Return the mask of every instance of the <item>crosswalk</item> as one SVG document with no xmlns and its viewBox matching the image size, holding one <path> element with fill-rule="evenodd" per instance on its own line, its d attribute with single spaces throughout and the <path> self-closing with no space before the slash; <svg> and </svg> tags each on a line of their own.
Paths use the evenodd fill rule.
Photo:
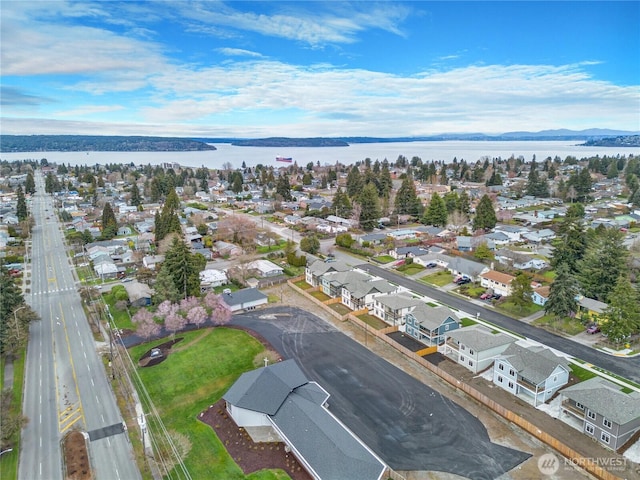
<svg viewBox="0 0 640 480">
<path fill-rule="evenodd" d="M 30 292 L 34 295 L 42 295 L 56 293 L 60 293 L 72 291 L 76 291 L 76 287 L 67 287 L 69 288 L 52 289 L 34 292 Z"/>
</svg>

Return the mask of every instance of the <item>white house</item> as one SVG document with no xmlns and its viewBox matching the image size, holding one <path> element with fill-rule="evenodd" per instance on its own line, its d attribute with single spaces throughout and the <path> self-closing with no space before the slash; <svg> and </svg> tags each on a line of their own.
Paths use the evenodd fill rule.
<svg viewBox="0 0 640 480">
<path fill-rule="evenodd" d="M 511 344 L 515 342 L 515 338 L 501 333 L 495 333 L 480 324 L 467 327 L 451 331 L 448 334 L 450 340 L 441 348 L 442 353 L 448 356 L 472 372 L 477 373 L 489 368 L 494 361 L 494 358 L 501 353 Z"/>
<path fill-rule="evenodd" d="M 201 291 L 207 291 L 220 286 L 224 285 L 228 283 L 228 279 L 226 273 L 222 271 L 214 269 L 206 269 L 200 272 L 199 272 Z"/>
<path fill-rule="evenodd" d="M 488 288 L 492 289 L 494 293 L 505 296 L 509 296 L 511 293 L 511 284 L 515 278 L 514 276 L 493 270 L 490 270 L 480 275 L 480 283 L 482 287 Z"/>
<path fill-rule="evenodd" d="M 272 277 L 283 275 L 284 272 L 283 268 L 277 265 L 270 261 L 262 259 L 259 259 L 252 262 L 247 265 L 248 269 L 255 275 L 261 278 Z"/>
<path fill-rule="evenodd" d="M 570 371 L 567 360 L 556 355 L 549 349 L 541 346 L 531 347 L 513 343 L 500 355 L 495 360 L 493 371 L 493 383 L 515 395 L 522 394 L 532 398 L 534 406 L 547 401 L 563 386 L 568 383 Z"/>
<path fill-rule="evenodd" d="M 422 300 L 413 297 L 409 294 L 403 293 L 398 294 L 394 294 L 380 295 L 373 298 L 373 315 L 379 318 L 393 326 L 402 326 L 405 320 L 405 316 L 413 310 Z"/>
</svg>

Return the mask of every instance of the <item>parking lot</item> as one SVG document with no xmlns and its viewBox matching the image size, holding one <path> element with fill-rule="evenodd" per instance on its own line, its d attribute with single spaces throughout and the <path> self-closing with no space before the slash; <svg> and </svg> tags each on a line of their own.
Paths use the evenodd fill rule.
<svg viewBox="0 0 640 480">
<path fill-rule="evenodd" d="M 400 471 L 441 471 L 475 479 L 493 479 L 516 467 L 530 457 L 528 453 L 492 443 L 483 424 L 475 417 L 452 401 L 368 350 L 323 320 L 305 311 L 290 307 L 275 307 L 265 310 L 234 316 L 232 323 L 254 330 L 264 337 L 284 358 L 295 358 L 308 377 L 320 383 L 331 395 L 328 408 L 393 469 Z"/>
</svg>

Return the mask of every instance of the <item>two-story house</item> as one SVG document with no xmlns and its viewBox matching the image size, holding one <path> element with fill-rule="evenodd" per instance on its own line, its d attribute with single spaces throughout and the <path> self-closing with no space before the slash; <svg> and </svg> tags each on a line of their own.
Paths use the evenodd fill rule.
<svg viewBox="0 0 640 480">
<path fill-rule="evenodd" d="M 504 296 L 509 296 L 511 293 L 511 284 L 515 278 L 514 276 L 493 270 L 490 270 L 479 275 L 481 286 L 493 290 L 494 293 Z"/>
<path fill-rule="evenodd" d="M 420 299 L 412 297 L 409 293 L 394 294 L 380 295 L 373 298 L 373 315 L 393 326 L 402 326 L 406 315 L 412 311 L 416 306 L 423 302 Z"/>
<path fill-rule="evenodd" d="M 534 406 L 547 401 L 562 387 L 568 383 L 570 370 L 566 359 L 556 355 L 549 349 L 541 346 L 531 347 L 513 343 L 500 355 L 495 360 L 493 370 L 493 383 L 515 395 L 522 394 L 532 397 Z"/>
<path fill-rule="evenodd" d="M 405 332 L 409 335 L 428 346 L 437 346 L 443 344 L 446 340 L 449 333 L 459 328 L 460 324 L 458 316 L 450 309 L 444 306 L 432 307 L 424 303 L 420 303 L 409 313 L 405 317 Z"/>
<path fill-rule="evenodd" d="M 561 406 L 563 413 L 577 418 L 581 423 L 581 431 L 598 441 L 606 447 L 615 451 L 621 448 L 634 434 L 640 430 L 640 392 L 625 393 L 621 387 L 600 377 L 595 377 L 562 390 L 561 394 L 563 399 Z"/>
<path fill-rule="evenodd" d="M 321 280 L 323 275 L 330 272 L 335 272 L 339 271 L 344 272 L 352 269 L 352 267 L 347 265 L 344 263 L 339 261 L 328 263 L 318 260 L 305 267 L 305 282 L 314 287 L 317 287 L 321 285 Z"/>
<path fill-rule="evenodd" d="M 374 297 L 378 295 L 393 293 L 399 288 L 382 279 L 373 278 L 365 281 L 357 281 L 351 284 L 343 286 L 342 291 L 342 303 L 349 308 L 355 311 L 361 310 L 365 308 L 371 311 L 373 308 Z"/>
<path fill-rule="evenodd" d="M 494 333 L 489 329 L 481 325 L 473 325 L 471 326 L 455 330 L 449 333 L 449 340 L 443 347 L 442 352 L 466 368 L 474 373 L 480 372 L 490 367 L 494 361 L 495 357 L 500 354 L 512 343 L 516 341 L 516 339 L 508 335 L 500 333 Z"/>
</svg>

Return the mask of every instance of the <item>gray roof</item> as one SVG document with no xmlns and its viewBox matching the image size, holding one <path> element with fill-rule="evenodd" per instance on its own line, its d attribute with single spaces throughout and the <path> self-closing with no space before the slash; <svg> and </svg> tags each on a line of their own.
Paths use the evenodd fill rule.
<svg viewBox="0 0 640 480">
<path fill-rule="evenodd" d="M 477 351 L 489 350 L 489 349 L 515 342 L 515 339 L 505 334 L 499 333 L 494 334 L 487 328 L 481 325 L 473 325 L 471 326 L 459 329 L 449 332 L 449 336 L 453 339 Z"/>
<path fill-rule="evenodd" d="M 329 272 L 323 276 L 323 280 L 329 281 L 329 283 L 335 286 L 345 286 L 359 282 L 366 281 L 370 280 L 372 277 L 368 274 L 358 271 L 348 270 L 350 271 Z"/>
<path fill-rule="evenodd" d="M 420 303 L 416 307 L 409 315 L 413 315 L 417 322 L 421 325 L 430 330 L 434 330 L 440 326 L 447 318 L 451 317 L 454 321 L 458 322 L 459 320 L 458 316 L 450 309 L 444 306 L 432 307 L 424 303 Z"/>
<path fill-rule="evenodd" d="M 354 298 L 362 298 L 371 293 L 390 293 L 396 290 L 396 287 L 392 285 L 387 281 L 382 279 L 377 280 L 361 281 L 354 282 L 347 287 Z"/>
<path fill-rule="evenodd" d="M 266 295 L 255 288 L 246 288 L 241 290 L 240 290 L 229 293 L 224 293 L 221 295 L 224 302 L 230 307 L 236 306 L 237 305 L 241 306 L 246 303 L 254 302 L 259 300 L 268 299 L 267 295 Z"/>
<path fill-rule="evenodd" d="M 595 377 L 564 389 L 561 393 L 566 397 L 583 405 L 590 410 L 620 425 L 624 425 L 639 418 L 640 418 L 640 393 L 636 392 L 629 393 L 629 394 L 622 392 L 621 387 L 601 377 Z"/>
<path fill-rule="evenodd" d="M 325 409 L 321 407 L 328 397 L 325 391 L 315 383 L 307 383 L 290 394 L 276 414 L 272 418 L 274 423 L 319 477 L 323 479 L 376 480 L 380 478 L 385 468 L 381 462 Z"/>
<path fill-rule="evenodd" d="M 273 365 L 244 373 L 239 378 L 229 389 L 223 398 L 234 406 L 271 415 L 275 414 L 288 396 L 295 388 L 308 383 L 307 378 L 293 359 L 273 364 Z"/>
<path fill-rule="evenodd" d="M 455 270 L 471 276 L 475 277 L 481 274 L 483 270 L 488 269 L 488 267 L 481 263 L 465 259 L 461 257 L 449 257 L 450 259 L 447 268 L 450 270 Z"/>
<path fill-rule="evenodd" d="M 559 364 L 569 371 L 568 363 L 565 359 L 556 355 L 548 348 L 540 347 L 524 347 L 514 342 L 498 357 L 505 360 L 514 367 L 518 374 L 527 380 L 537 385 L 545 381 L 558 366 Z"/>
<path fill-rule="evenodd" d="M 339 261 L 327 263 L 320 260 L 315 261 L 315 262 L 308 266 L 309 271 L 315 276 L 320 276 L 328 272 L 337 271 L 347 271 L 352 269 L 352 267 L 347 265 L 343 262 Z"/>
<path fill-rule="evenodd" d="M 382 295 L 375 297 L 376 301 L 388 307 L 393 310 L 396 310 L 404 308 L 417 306 L 418 304 L 422 303 L 421 300 L 412 297 L 406 294 L 396 294 L 392 295 Z"/>
<path fill-rule="evenodd" d="M 581 296 L 578 301 L 579 305 L 591 311 L 599 313 L 603 312 L 607 309 L 608 305 L 605 303 L 597 300 Z"/>
</svg>

